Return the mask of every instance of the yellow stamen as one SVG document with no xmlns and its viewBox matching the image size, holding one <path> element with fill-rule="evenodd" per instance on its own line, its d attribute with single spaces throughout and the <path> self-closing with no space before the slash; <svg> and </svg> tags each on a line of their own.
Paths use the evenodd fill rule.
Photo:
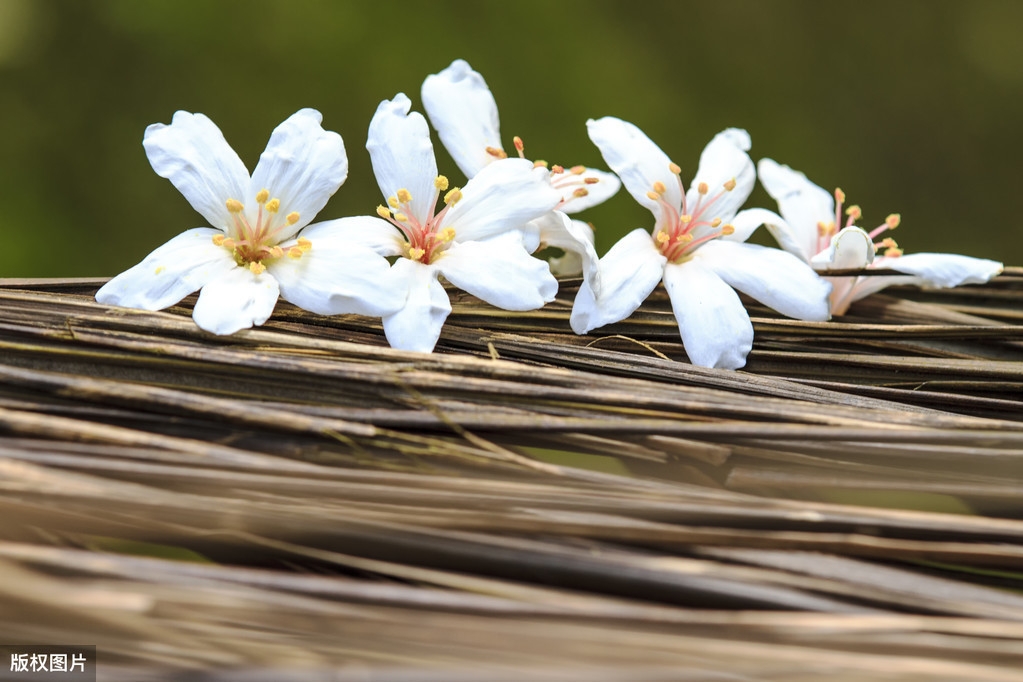
<svg viewBox="0 0 1023 682">
<path fill-rule="evenodd" d="M 399 205 L 398 199 L 396 197 L 392 196 L 392 197 L 388 198 L 387 202 L 389 206 L 393 208 L 397 208 Z"/>
<path fill-rule="evenodd" d="M 213 236 L 212 241 L 217 246 L 223 246 L 226 239 L 226 235 L 222 234 L 218 234 Z"/>
<path fill-rule="evenodd" d="M 244 208 L 243 204 L 239 201 L 230 197 L 226 202 L 226 207 L 230 213 L 240 213 Z"/>
<path fill-rule="evenodd" d="M 410 248 L 408 253 L 410 259 L 418 261 L 425 255 L 425 250 L 421 248 Z"/>
<path fill-rule="evenodd" d="M 520 153 L 524 151 L 524 143 L 520 136 L 513 136 L 513 143 L 516 149 Z"/>
<path fill-rule="evenodd" d="M 564 170 L 563 166 L 556 164 L 551 167 L 551 172 L 555 174 L 559 174 L 564 172 Z"/>
<path fill-rule="evenodd" d="M 412 198 L 410 192 L 406 189 L 398 189 L 397 195 L 397 199 L 400 204 L 406 204 L 411 202 Z"/>
<path fill-rule="evenodd" d="M 668 242 L 670 238 L 669 234 L 662 230 L 655 237 L 656 241 L 660 244 L 664 244 Z"/>
<path fill-rule="evenodd" d="M 286 217 L 286 221 L 289 225 L 293 225 L 297 223 L 300 218 L 300 214 L 297 212 L 290 212 Z"/>
<path fill-rule="evenodd" d="M 900 225 L 901 221 L 901 214 L 891 214 L 886 218 L 885 222 L 889 230 L 890 229 L 895 229 Z"/>
<path fill-rule="evenodd" d="M 685 234 L 679 234 L 676 238 L 676 242 L 683 244 L 686 244 L 690 242 L 694 239 L 693 235 L 687 233 Z"/>
<path fill-rule="evenodd" d="M 260 262 L 254 261 L 254 262 L 249 263 L 249 270 L 255 275 L 261 275 L 267 268 Z"/>
<path fill-rule="evenodd" d="M 715 218 L 711 221 L 710 225 L 711 227 L 716 228 L 721 224 L 722 220 L 719 218 Z"/>
<path fill-rule="evenodd" d="M 269 213 L 277 213 L 280 208 L 280 201 L 278 198 L 274 198 L 267 202 L 266 201 L 265 208 Z"/>
<path fill-rule="evenodd" d="M 653 185 L 653 189 L 657 194 L 661 195 L 666 192 L 666 186 L 662 182 L 656 181 Z"/>
<path fill-rule="evenodd" d="M 681 168 L 676 164 L 670 161 L 669 166 L 669 170 L 674 174 L 679 175 L 681 171 Z"/>
<path fill-rule="evenodd" d="M 235 240 L 230 238 L 225 238 L 221 245 L 225 248 L 232 250 L 234 250 L 237 244 Z"/>
<path fill-rule="evenodd" d="M 502 159 L 507 158 L 507 153 L 503 149 L 487 146 L 485 150 L 488 154 L 498 159 Z"/>
<path fill-rule="evenodd" d="M 736 186 L 736 180 L 733 178 L 724 183 L 723 187 L 727 191 L 733 191 Z"/>
<path fill-rule="evenodd" d="M 819 236 L 827 236 L 831 235 L 835 233 L 835 224 L 832 222 L 826 223 L 822 222 L 818 222 L 817 226 Z"/>
<path fill-rule="evenodd" d="M 648 191 L 646 196 L 652 200 L 657 201 L 660 199 L 660 195 L 657 193 L 653 191 Z"/>
<path fill-rule="evenodd" d="M 281 258 L 284 254 L 283 248 L 279 246 L 275 246 L 270 249 L 270 256 L 273 258 Z"/>
<path fill-rule="evenodd" d="M 892 248 L 883 253 L 884 257 L 898 257 L 903 255 L 903 251 L 898 248 Z"/>
<path fill-rule="evenodd" d="M 534 161 L 534 168 L 538 168 L 541 167 L 546 168 L 548 167 L 548 163 L 546 161 L 542 160 L 538 160 Z"/>
<path fill-rule="evenodd" d="M 584 197 L 589 194 L 588 190 L 584 188 L 578 188 L 573 191 L 573 197 Z"/>
<path fill-rule="evenodd" d="M 850 217 L 854 220 L 858 220 L 862 215 L 862 211 L 858 205 L 852 205 L 846 209 L 845 214 Z"/>
<path fill-rule="evenodd" d="M 382 218 L 386 219 L 390 218 L 391 214 L 389 210 L 385 207 L 383 205 L 379 205 L 376 210 L 376 213 Z"/>
<path fill-rule="evenodd" d="M 587 167 L 580 165 L 576 165 L 570 169 L 571 174 L 580 175 L 585 173 Z"/>
<path fill-rule="evenodd" d="M 835 188 L 835 198 L 838 203 L 844 203 L 846 199 L 846 194 L 839 188 Z"/>
<path fill-rule="evenodd" d="M 448 179 L 442 175 L 438 175 L 434 182 L 435 188 L 440 191 L 444 191 L 448 189 L 449 183 Z"/>
<path fill-rule="evenodd" d="M 312 245 L 311 241 L 305 237 L 301 237 L 297 239 L 297 244 L 298 248 L 304 252 L 311 250 Z"/>
<path fill-rule="evenodd" d="M 434 236 L 436 240 L 442 243 L 447 243 L 451 241 L 455 238 L 455 230 L 450 227 L 446 227 Z"/>
<path fill-rule="evenodd" d="M 270 195 L 268 190 L 265 188 L 259 191 L 256 196 L 256 201 L 260 204 L 264 204 L 268 200 Z"/>
<path fill-rule="evenodd" d="M 709 192 L 709 188 L 706 182 L 701 182 L 698 186 L 698 191 L 700 195 L 705 195 Z"/>
<path fill-rule="evenodd" d="M 289 248 L 287 253 L 288 257 L 294 259 L 299 259 L 304 253 L 302 249 L 297 246 L 293 246 Z"/>
<path fill-rule="evenodd" d="M 595 177 L 588 177 L 584 179 L 584 183 L 587 184 L 595 184 L 599 182 L 599 178 Z"/>
<path fill-rule="evenodd" d="M 408 221 L 408 217 L 404 214 L 399 212 L 394 214 L 394 219 L 400 222 L 406 222 Z"/>
<path fill-rule="evenodd" d="M 878 245 L 877 243 L 877 248 L 894 249 L 898 249 L 898 244 L 894 239 L 890 238 L 884 238 Z"/>
<path fill-rule="evenodd" d="M 679 217 L 679 222 L 683 225 L 687 224 L 692 221 L 692 216 L 691 216 L 687 214 L 684 214 Z"/>
<path fill-rule="evenodd" d="M 455 187 L 444 196 L 444 201 L 446 205 L 453 205 L 462 199 L 462 194 L 459 188 Z"/>
<path fill-rule="evenodd" d="M 725 225 L 721 227 L 721 235 L 730 235 L 734 233 L 735 229 L 733 225 L 729 224 L 725 224 Z"/>
</svg>

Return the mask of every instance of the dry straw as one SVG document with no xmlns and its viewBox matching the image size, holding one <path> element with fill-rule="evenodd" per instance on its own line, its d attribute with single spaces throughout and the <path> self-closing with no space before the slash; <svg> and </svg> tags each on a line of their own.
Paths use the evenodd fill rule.
<svg viewBox="0 0 1023 682">
<path fill-rule="evenodd" d="M 185 305 L 160 314 L 110 308 L 92 301 L 99 280 L 0 280 L 0 642 L 97 644 L 103 680 L 195 679 L 204 680 L 1018 680 L 1023 651 L 1023 270 L 1011 268 L 987 285 L 941 291 L 894 289 L 856 304 L 848 316 L 829 323 L 792 322 L 748 302 L 757 338 L 746 370 L 726 373 L 686 364 L 666 297 L 653 297 L 630 319 L 583 338 L 570 333 L 567 319 L 574 283 L 563 282 L 563 300 L 533 313 L 500 312 L 452 290 L 454 309 L 434 356 L 386 349 L 379 322 L 353 316 L 320 318 L 281 303 L 267 326 L 221 339 L 197 330 Z"/>
</svg>

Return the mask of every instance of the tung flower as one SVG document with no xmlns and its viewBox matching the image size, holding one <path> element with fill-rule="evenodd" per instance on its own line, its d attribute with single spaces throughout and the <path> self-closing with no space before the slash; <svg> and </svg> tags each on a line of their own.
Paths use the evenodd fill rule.
<svg viewBox="0 0 1023 682">
<path fill-rule="evenodd" d="M 359 234 L 368 219 L 351 218 L 308 225 L 347 177 L 348 163 L 342 139 L 337 133 L 322 130 L 320 112 L 304 108 L 276 127 L 251 177 L 216 125 L 204 115 L 178 111 L 170 125 L 149 125 L 144 138 L 145 151 L 156 173 L 169 179 L 213 228 L 195 228 L 182 233 L 148 255 L 142 262 L 112 279 L 95 294 L 98 302 L 150 310 L 162 310 L 201 289 L 192 317 L 201 328 L 217 334 L 229 334 L 267 321 L 279 296 L 307 310 L 323 314 L 354 313 L 380 316 L 399 308 L 403 300 L 378 286 L 390 269 L 387 260 L 359 242 Z"/>
<path fill-rule="evenodd" d="M 397 257 L 386 286 L 401 296 L 405 306 L 382 319 L 385 333 L 392 347 L 431 352 L 452 306 L 437 276 L 441 275 L 458 287 L 495 306 L 510 310 L 532 310 L 554 299 L 558 286 L 546 263 L 530 256 L 523 246 L 519 227 L 551 211 L 561 200 L 560 193 L 551 187 L 547 170 L 522 159 L 505 159 L 483 167 L 462 189 L 449 187 L 447 178 L 439 175 L 426 121 L 418 112 L 410 113 L 411 101 L 403 93 L 381 103 L 371 121 L 367 145 L 377 181 L 386 201 L 376 212 L 392 224 L 366 237 L 379 254 Z"/>
<path fill-rule="evenodd" d="M 839 276 L 826 278 L 832 283 L 831 305 L 833 314 L 844 314 L 853 302 L 893 284 L 911 284 L 934 287 L 952 287 L 967 283 L 983 283 L 1000 273 L 1004 267 L 999 262 L 953 254 L 921 253 L 905 255 L 891 237 L 878 238 L 899 226 L 901 218 L 898 214 L 890 214 L 881 225 L 868 232 L 856 225 L 862 216 L 861 208 L 854 205 L 843 210 L 845 196 L 840 188 L 833 195 L 808 180 L 804 174 L 765 158 L 757 164 L 761 183 L 778 204 L 783 220 L 765 221 L 768 228 L 783 248 L 822 272 L 850 269 L 882 269 L 900 271 L 908 276 Z M 878 249 L 883 249 L 883 255 L 875 256 Z"/>
<path fill-rule="evenodd" d="M 753 189 L 756 174 L 748 154 L 751 140 L 745 131 L 731 128 L 719 134 L 704 148 L 696 176 L 687 193 L 679 176 L 681 169 L 635 125 L 612 117 L 588 121 L 589 135 L 632 196 L 654 214 L 655 224 L 651 233 L 639 228 L 626 235 L 600 260 L 601 292 L 595 293 L 583 282 L 570 316 L 573 328 L 578 334 L 631 316 L 662 279 L 669 296 L 687 354 L 695 365 L 735 369 L 743 366 L 752 345 L 754 328 L 734 288 L 789 316 L 807 320 L 828 320 L 828 287 L 808 266 L 784 251 L 743 243 L 760 224 L 778 217 L 763 209 L 738 210 Z"/>
<path fill-rule="evenodd" d="M 422 87 L 422 96 L 425 109 L 443 144 L 465 175 L 470 179 L 491 163 L 508 157 L 500 137 L 498 109 L 493 96 L 482 76 L 463 60 L 456 60 L 440 73 L 427 76 Z M 571 275 L 582 273 L 585 278 L 595 278 L 597 256 L 593 246 L 594 238 L 592 227 L 583 221 L 569 219 L 564 215 L 578 212 L 603 202 L 615 194 L 620 187 L 620 181 L 613 174 L 580 166 L 567 168 L 551 165 L 551 183 L 562 192 L 562 202 L 557 211 L 530 222 L 524 228 L 524 243 L 530 252 L 550 245 L 565 251 L 565 256 L 551 260 L 551 270 L 557 274 Z M 517 135 L 513 140 L 516 155 L 524 159 L 524 143 Z M 535 161 L 539 165 L 548 166 L 546 161 Z"/>
</svg>

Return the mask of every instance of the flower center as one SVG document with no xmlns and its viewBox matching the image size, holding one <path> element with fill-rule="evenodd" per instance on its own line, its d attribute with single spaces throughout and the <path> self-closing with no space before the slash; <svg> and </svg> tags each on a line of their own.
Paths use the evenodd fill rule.
<svg viewBox="0 0 1023 682">
<path fill-rule="evenodd" d="M 228 234 L 218 234 L 213 237 L 213 243 L 229 250 L 237 263 L 241 266 L 246 266 L 255 274 L 261 274 L 265 269 L 264 260 L 283 257 L 285 253 L 292 258 L 299 258 L 311 248 L 311 242 L 304 238 L 299 238 L 296 245 L 289 248 L 287 252 L 279 245 L 281 231 L 297 223 L 301 217 L 298 212 L 290 212 L 282 218 L 280 214 L 280 199 L 270 197 L 270 192 L 264 188 L 258 192 L 255 198 L 258 208 L 254 222 L 250 221 L 243 203 L 233 198 L 227 199 L 226 205 L 232 220 Z"/>
<path fill-rule="evenodd" d="M 447 249 L 455 237 L 455 229 L 442 226 L 448 210 L 462 198 L 461 190 L 456 187 L 446 193 L 443 200 L 445 205 L 440 211 L 436 210 L 440 193 L 448 189 L 448 179 L 441 175 L 434 180 L 435 190 L 431 207 L 424 222 L 419 222 L 411 208 L 412 196 L 408 189 L 399 189 L 395 196 L 388 198 L 388 206 L 378 206 L 377 214 L 397 227 L 406 238 L 405 257 L 428 265 Z"/>
<path fill-rule="evenodd" d="M 841 223 L 842 207 L 846 198 L 845 194 L 840 188 L 836 188 L 834 193 L 835 199 L 835 219 L 826 223 L 822 221 L 817 224 L 818 232 L 817 253 L 823 252 L 829 247 L 833 238 L 838 232 L 837 225 Z M 902 220 L 900 214 L 889 214 L 884 223 L 869 232 L 868 236 L 873 240 L 885 232 L 897 228 Z M 898 257 L 903 253 L 893 238 L 887 237 L 874 243 L 875 250 L 885 249 L 883 257 Z M 844 227 L 852 227 L 862 216 L 862 211 L 858 205 L 850 205 L 844 212 L 847 217 Z"/>
<path fill-rule="evenodd" d="M 581 165 L 574 166 L 567 170 L 562 166 L 557 164 L 549 166 L 547 161 L 543 160 L 533 160 L 534 167 L 549 168 L 551 185 L 556 189 L 564 191 L 562 200 L 555 210 L 562 210 L 565 205 L 575 199 L 587 196 L 589 192 L 586 186 L 598 183 L 600 179 L 593 176 L 585 176 L 587 168 Z M 509 155 L 502 149 L 488 146 L 485 151 L 495 160 L 505 159 Z M 513 143 L 519 157 L 525 159 L 524 150 L 524 143 L 521 137 L 513 136 Z"/>
<path fill-rule="evenodd" d="M 694 250 L 708 241 L 734 233 L 734 226 L 722 223 L 722 219 L 714 215 L 713 207 L 720 197 L 734 189 L 737 183 L 734 178 L 725 182 L 717 193 L 710 197 L 708 184 L 701 182 L 698 186 L 698 198 L 692 207 L 688 206 L 685 189 L 680 178 L 681 168 L 672 162 L 668 168 L 675 175 L 682 198 L 680 211 L 663 197 L 667 189 L 662 182 L 655 182 L 651 191 L 647 192 L 648 197 L 658 202 L 661 208 L 661 213 L 655 226 L 654 240 L 659 251 L 672 263 L 678 263 L 688 259 Z"/>
</svg>

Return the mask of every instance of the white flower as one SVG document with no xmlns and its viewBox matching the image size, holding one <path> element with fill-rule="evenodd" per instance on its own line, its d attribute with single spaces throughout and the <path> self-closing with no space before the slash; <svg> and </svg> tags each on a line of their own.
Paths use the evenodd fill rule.
<svg viewBox="0 0 1023 682">
<path fill-rule="evenodd" d="M 303 108 L 276 127 L 251 177 L 214 122 L 204 115 L 177 111 L 170 125 L 156 124 L 147 127 L 144 139 L 145 152 L 157 174 L 170 180 L 212 227 L 187 230 L 148 255 L 142 262 L 112 279 L 95 294 L 98 302 L 150 310 L 161 310 L 202 289 L 192 315 L 199 328 L 218 334 L 229 334 L 267 321 L 279 296 L 303 308 L 321 314 L 355 313 L 380 316 L 398 309 L 403 300 L 378 286 L 390 269 L 387 260 L 359 243 L 360 233 L 383 221 L 373 218 L 350 218 L 308 225 L 347 177 L 348 163 L 342 139 L 337 133 L 322 130 L 320 112 Z"/>
<path fill-rule="evenodd" d="M 602 291 L 597 295 L 583 282 L 571 313 L 572 327 L 578 334 L 631 316 L 662 279 L 669 296 L 687 354 L 696 365 L 735 369 L 743 366 L 752 347 L 753 329 L 749 316 L 733 288 L 738 290 L 791 317 L 807 320 L 828 320 L 828 285 L 797 258 L 781 250 L 743 243 L 760 224 L 778 217 L 762 208 L 737 212 L 754 187 L 755 171 L 748 154 L 751 140 L 745 131 L 731 128 L 719 134 L 704 148 L 696 176 L 687 194 L 679 176 L 680 168 L 635 125 L 612 117 L 588 121 L 589 135 L 632 196 L 653 213 L 656 222 L 651 234 L 640 228 L 624 236 L 600 261 Z"/>
<path fill-rule="evenodd" d="M 952 287 L 968 283 L 983 283 L 1000 273 L 1004 267 L 999 262 L 953 254 L 920 253 L 905 255 L 890 236 L 875 242 L 878 237 L 898 227 L 901 219 L 898 214 L 890 214 L 881 225 L 868 232 L 855 225 L 862 216 L 861 209 L 853 204 L 844 211 L 846 218 L 842 228 L 845 196 L 840 188 L 833 195 L 808 180 L 804 174 L 765 158 L 757 164 L 761 183 L 778 204 L 782 219 L 765 223 L 782 247 L 820 271 L 867 269 L 898 271 L 910 276 L 838 276 L 825 278 L 832 283 L 831 305 L 833 314 L 844 314 L 853 302 L 893 284 L 911 284 L 934 287 Z M 884 249 L 883 255 L 875 256 L 877 249 Z"/>
<path fill-rule="evenodd" d="M 367 145 L 376 177 L 387 204 L 376 211 L 392 224 L 366 238 L 380 254 L 397 257 L 385 286 L 400 294 L 405 303 L 399 311 L 383 317 L 384 332 L 392 347 L 431 352 L 452 306 L 437 276 L 442 275 L 454 285 L 497 307 L 510 310 L 532 310 L 554 299 L 558 286 L 546 263 L 530 256 L 523 247 L 519 227 L 549 212 L 560 202 L 560 194 L 550 186 L 547 170 L 522 159 L 506 159 L 483 167 L 462 189 L 449 189 L 447 177 L 439 176 L 426 118 L 416 112 L 410 113 L 411 101 L 403 93 L 381 103 L 371 121 Z M 438 203 L 443 195 L 443 205 L 438 211 Z"/>
<path fill-rule="evenodd" d="M 460 58 L 439 73 L 428 76 L 422 85 L 422 96 L 425 109 L 442 142 L 466 177 L 471 178 L 492 162 L 508 157 L 500 138 L 498 110 L 493 96 L 482 76 Z M 618 191 L 621 182 L 613 174 L 579 166 L 567 169 L 556 165 L 551 167 L 551 183 L 561 191 L 563 201 L 558 211 L 531 222 L 524 229 L 524 243 L 530 252 L 549 246 L 564 250 L 565 256 L 559 259 L 551 259 L 551 270 L 557 274 L 572 275 L 582 273 L 587 279 L 596 277 L 596 256 L 592 227 L 582 221 L 569 219 L 562 213 L 574 213 L 604 202 Z M 517 135 L 513 141 L 518 156 L 524 159 L 524 145 Z"/>
</svg>

